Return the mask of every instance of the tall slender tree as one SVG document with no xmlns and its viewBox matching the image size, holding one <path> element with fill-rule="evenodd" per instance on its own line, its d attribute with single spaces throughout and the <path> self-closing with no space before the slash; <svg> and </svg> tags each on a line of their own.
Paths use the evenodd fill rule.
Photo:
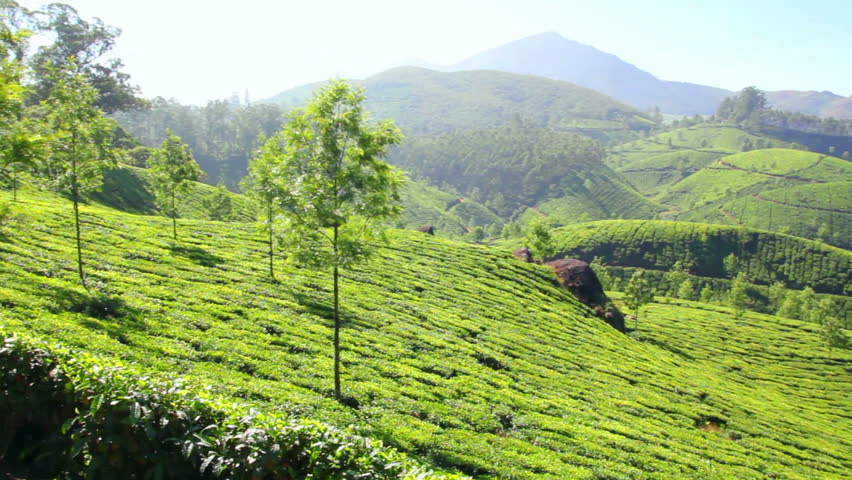
<svg viewBox="0 0 852 480">
<path fill-rule="evenodd" d="M 249 174 L 243 181 L 241 185 L 243 190 L 253 199 L 258 208 L 260 220 L 258 225 L 267 242 L 268 262 L 269 277 L 275 282 L 274 256 L 275 238 L 275 221 L 278 209 L 277 200 L 279 196 L 277 192 L 278 184 L 275 180 L 276 174 L 276 167 L 282 159 L 277 146 L 273 144 L 260 150 L 249 162 Z"/>
<path fill-rule="evenodd" d="M 644 276 L 645 271 L 640 269 L 633 274 L 625 290 L 624 300 L 626 304 L 633 312 L 635 318 L 634 323 L 634 330 L 638 330 L 638 319 L 641 308 L 647 304 L 653 302 L 655 291 Z"/>
<path fill-rule="evenodd" d="M 377 241 L 385 241 L 384 228 L 388 220 L 398 216 L 402 210 L 399 191 L 404 181 L 402 174 L 382 160 L 389 147 L 401 142 L 402 134 L 392 121 L 369 123 L 362 105 L 365 98 L 363 90 L 351 88 L 345 81 L 332 81 L 317 93 L 304 111 L 295 111 L 282 131 L 270 138 L 263 146 L 260 157 L 274 165 L 274 188 L 276 203 L 282 215 L 284 232 L 291 258 L 305 266 L 331 269 L 333 278 L 334 318 L 334 395 L 341 400 L 340 369 L 340 270 L 365 259 L 375 252 Z"/>
<path fill-rule="evenodd" d="M 178 241 L 177 224 L 177 197 L 189 191 L 191 182 L 199 179 L 203 172 L 193 157 L 188 146 L 182 142 L 180 138 L 168 132 L 166 139 L 148 160 L 149 170 L 152 174 L 154 179 L 156 198 L 161 210 L 172 219 L 174 241 Z"/>
<path fill-rule="evenodd" d="M 97 92 L 82 75 L 74 74 L 75 69 L 72 62 L 67 68 L 49 70 L 49 74 L 54 76 L 50 93 L 47 99 L 42 101 L 36 110 L 43 122 L 46 134 L 46 155 L 36 163 L 34 170 L 37 179 L 48 188 L 69 194 L 73 203 L 78 271 L 83 286 L 87 288 L 82 252 L 81 228 L 79 205 L 85 194 L 100 189 L 103 182 L 103 170 L 115 165 L 116 159 L 112 145 L 115 123 L 105 118 L 102 111 L 96 107 Z"/>
</svg>

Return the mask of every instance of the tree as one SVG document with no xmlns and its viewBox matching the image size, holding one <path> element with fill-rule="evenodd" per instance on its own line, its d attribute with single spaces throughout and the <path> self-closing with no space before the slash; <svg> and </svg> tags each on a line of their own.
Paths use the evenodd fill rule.
<svg viewBox="0 0 852 480">
<path fill-rule="evenodd" d="M 81 18 L 73 7 L 59 3 L 52 3 L 34 14 L 37 29 L 49 33 L 53 39 L 53 43 L 42 45 L 32 57 L 29 62 L 35 74 L 34 93 L 34 100 L 44 99 L 52 89 L 54 80 L 48 73 L 53 68 L 69 69 L 76 75 L 81 75 L 98 93 L 95 104 L 107 113 L 142 107 L 146 103 L 137 97 L 138 88 L 129 84 L 130 76 L 120 70 L 124 64 L 118 59 L 100 60 L 104 55 L 111 50 L 121 30 L 105 24 L 98 18 L 88 21 Z"/>
<path fill-rule="evenodd" d="M 647 304 L 653 302 L 655 292 L 648 281 L 644 277 L 645 271 L 640 269 L 633 274 L 625 290 L 624 300 L 626 304 L 634 313 L 635 321 L 634 326 L 634 330 L 638 329 L 638 321 L 640 309 Z"/>
<path fill-rule="evenodd" d="M 486 236 L 484 229 L 480 226 L 477 226 L 472 229 L 472 238 L 474 242 L 478 243 L 484 240 Z"/>
<path fill-rule="evenodd" d="M 735 254 L 731 253 L 723 259 L 723 269 L 730 277 L 734 277 L 737 273 L 739 269 L 739 260 Z"/>
<path fill-rule="evenodd" d="M 362 104 L 365 98 L 362 89 L 353 89 L 344 81 L 332 81 L 315 95 L 304 111 L 294 111 L 282 131 L 270 138 L 263 146 L 260 155 L 263 161 L 274 165 L 274 189 L 276 205 L 280 210 L 291 259 L 305 266 L 332 270 L 334 307 L 334 395 L 341 400 L 340 373 L 340 344 L 339 271 L 367 258 L 375 252 L 377 241 L 387 241 L 383 227 L 388 220 L 399 216 L 402 210 L 399 192 L 404 180 L 402 174 L 382 160 L 390 146 L 400 143 L 403 135 L 392 121 L 382 121 L 375 124 L 368 123 Z"/>
<path fill-rule="evenodd" d="M 73 66 L 65 69 L 50 70 L 53 86 L 47 99 L 41 102 L 37 110 L 47 132 L 46 143 L 46 155 L 35 164 L 34 173 L 42 185 L 57 191 L 69 193 L 73 204 L 76 238 L 78 273 L 84 287 L 88 289 L 83 265 L 79 204 L 86 193 L 99 190 L 103 182 L 103 170 L 116 164 L 112 143 L 113 132 L 115 124 L 104 117 L 102 111 L 94 104 L 98 93 L 81 75 L 75 74 Z"/>
<path fill-rule="evenodd" d="M 748 289 L 749 285 L 745 273 L 739 273 L 734 279 L 727 297 L 728 304 L 733 308 L 737 319 L 741 319 L 746 309 L 747 309 L 750 298 L 748 294 Z"/>
<path fill-rule="evenodd" d="M 601 257 L 595 256 L 591 262 L 590 267 L 595 273 L 604 291 L 616 288 L 615 287 L 615 283 L 613 277 L 609 273 Z"/>
<path fill-rule="evenodd" d="M 167 132 L 167 137 L 158 149 L 156 149 L 148 160 L 149 170 L 152 174 L 157 202 L 161 210 L 172 219 L 174 241 L 178 240 L 176 221 L 178 215 L 177 208 L 177 197 L 188 192 L 192 181 L 197 181 L 203 173 L 191 153 L 188 146 L 182 142 L 181 138 Z"/>
<path fill-rule="evenodd" d="M 22 82 L 26 72 L 25 65 L 20 61 L 27 44 L 28 30 L 14 30 L 14 25 L 10 25 L 7 21 L 11 17 L 13 21 L 20 9 L 17 4 L 0 3 L 0 176 L 11 173 L 13 184 L 13 200 L 17 201 L 18 176 L 20 172 L 33 168 L 36 160 L 44 155 L 44 139 L 36 133 L 37 128 L 33 121 L 25 117 L 25 88 Z"/>
<path fill-rule="evenodd" d="M 680 286 L 689 278 L 688 269 L 678 260 L 673 264 L 671 268 L 664 276 L 666 288 L 665 293 L 670 296 L 677 296 L 677 293 Z"/>
<path fill-rule="evenodd" d="M 703 303 L 710 303 L 713 299 L 714 293 L 713 289 L 709 285 L 705 285 L 700 292 L 700 301 Z"/>
<path fill-rule="evenodd" d="M 693 300 L 694 296 L 694 287 L 691 279 L 687 278 L 682 281 L 678 289 L 676 296 L 681 299 L 688 300 Z"/>
<path fill-rule="evenodd" d="M 265 149 L 261 149 L 249 162 L 249 175 L 242 181 L 242 188 L 260 209 L 263 219 L 259 224 L 259 228 L 266 238 L 268 247 L 268 264 L 270 278 L 275 282 L 274 259 L 275 229 L 275 221 L 278 207 L 277 202 L 280 195 L 277 190 L 278 186 L 276 179 L 277 166 L 280 161 L 280 154 L 276 149 L 281 146 L 273 145 Z"/>
<path fill-rule="evenodd" d="M 232 201 L 226 186 L 220 181 L 216 188 L 216 191 L 203 200 L 202 203 L 208 213 L 209 219 L 216 221 L 226 221 L 230 219 L 233 211 Z"/>
<path fill-rule="evenodd" d="M 528 227 L 526 234 L 526 239 L 527 245 L 531 248 L 532 252 L 542 260 L 553 256 L 556 252 L 556 247 L 551 232 L 551 223 L 543 219 L 536 219 Z"/>
<path fill-rule="evenodd" d="M 784 300 L 787 290 L 784 284 L 780 281 L 776 281 L 770 285 L 768 295 L 769 303 L 768 307 L 770 311 L 777 312 L 781 306 Z"/>
<path fill-rule="evenodd" d="M 850 340 L 843 327 L 843 325 L 839 319 L 833 316 L 825 318 L 821 325 L 819 332 L 821 338 L 825 341 L 826 345 L 829 349 L 829 355 L 831 355 L 833 348 L 844 348 L 849 344 Z"/>
</svg>

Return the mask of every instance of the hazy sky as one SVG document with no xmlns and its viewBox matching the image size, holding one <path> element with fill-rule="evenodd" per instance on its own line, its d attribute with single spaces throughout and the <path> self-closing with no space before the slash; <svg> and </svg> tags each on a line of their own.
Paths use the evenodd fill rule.
<svg viewBox="0 0 852 480">
<path fill-rule="evenodd" d="M 531 35 L 550 31 L 613 54 L 662 79 L 694 82 L 736 90 L 752 84 L 762 89 L 829 90 L 844 96 L 852 95 L 852 0 L 422 0 L 353 0 L 349 1 L 313 0 L 67 0 L 83 17 L 97 17 L 124 30 L 112 55 L 121 58 L 146 97 L 162 96 L 196 104 L 248 91 L 252 99 L 266 98 L 285 89 L 334 76 L 361 78 L 377 72 L 406 57 L 416 57 L 437 64 L 452 64 L 480 51 Z M 35 8 L 49 2 L 34 0 L 22 0 L 22 5 Z"/>
</svg>

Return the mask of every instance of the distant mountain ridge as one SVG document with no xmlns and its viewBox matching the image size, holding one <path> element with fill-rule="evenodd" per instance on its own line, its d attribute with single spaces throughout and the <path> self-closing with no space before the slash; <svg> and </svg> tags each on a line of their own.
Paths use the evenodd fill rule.
<svg viewBox="0 0 852 480">
<path fill-rule="evenodd" d="M 452 66 L 450 70 L 497 70 L 546 77 L 570 82 L 596 90 L 643 110 L 659 107 L 664 112 L 680 114 L 713 114 L 721 100 L 734 93 L 725 89 L 683 82 L 664 81 L 613 55 L 584 44 L 566 39 L 555 33 L 544 33 L 524 38 L 483 52 Z"/>
<path fill-rule="evenodd" d="M 767 99 L 772 107 L 777 110 L 794 111 L 824 117 L 832 117 L 840 119 L 852 119 L 852 97 L 843 97 L 828 91 L 804 91 L 785 90 L 781 91 L 766 92 Z"/>
<path fill-rule="evenodd" d="M 497 71 L 470 71 L 442 72 L 416 67 L 398 67 L 351 83 L 366 88 L 365 107 L 375 119 L 393 118 L 407 135 L 496 127 L 512 122 L 519 118 L 541 127 L 560 128 L 610 128 L 615 129 L 648 128 L 653 123 L 643 113 L 628 105 L 617 101 L 597 91 L 570 83 L 536 76 Z M 291 107 L 304 105 L 321 82 L 288 90 L 264 101 Z"/>
</svg>

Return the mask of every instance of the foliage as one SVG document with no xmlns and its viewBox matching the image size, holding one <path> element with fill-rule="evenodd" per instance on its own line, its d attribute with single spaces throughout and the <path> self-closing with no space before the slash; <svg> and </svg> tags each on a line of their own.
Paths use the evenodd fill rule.
<svg viewBox="0 0 852 480">
<path fill-rule="evenodd" d="M 85 83 L 91 85 L 97 92 L 94 102 L 98 108 L 108 113 L 135 108 L 144 105 L 144 101 L 137 97 L 138 87 L 129 84 L 129 75 L 121 71 L 123 63 L 117 58 L 102 61 L 101 57 L 111 50 L 121 30 L 105 24 L 98 18 L 87 20 L 80 18 L 76 10 L 71 6 L 59 3 L 53 3 L 34 13 L 33 19 L 38 31 L 49 34 L 53 42 L 41 45 L 29 61 L 35 74 L 34 101 L 45 100 L 56 87 L 56 77 L 50 74 L 51 69 L 66 69 L 84 78 Z"/>
<path fill-rule="evenodd" d="M 743 273 L 738 273 L 732 283 L 731 288 L 727 295 L 727 303 L 734 309 L 735 317 L 739 319 L 743 317 L 745 310 L 747 310 L 749 306 L 748 281 L 746 275 Z"/>
<path fill-rule="evenodd" d="M 362 105 L 364 98 L 363 91 L 353 89 L 344 81 L 335 81 L 320 91 L 303 113 L 295 112 L 284 129 L 266 142 L 260 152 L 262 165 L 271 164 L 274 178 L 264 180 L 263 185 L 271 182 L 275 205 L 283 218 L 283 227 L 291 257 L 302 265 L 323 269 L 332 267 L 334 282 L 334 303 L 335 397 L 341 399 L 339 356 L 339 268 L 346 268 L 366 259 L 376 251 L 372 243 L 385 240 L 383 233 L 385 222 L 398 217 L 401 212 L 399 191 L 403 183 L 403 175 L 381 160 L 388 148 L 402 141 L 402 134 L 392 121 L 383 121 L 374 126 L 368 125 Z"/>
<path fill-rule="evenodd" d="M 13 337 L 5 338 L 0 351 L 0 367 L 5 374 L 0 385 L 0 403 L 4 425 L 14 426 L 4 450 L 14 461 L 40 458 L 40 474 L 82 476 L 86 478 L 130 478 L 140 474 L 150 478 L 177 479 L 255 479 L 326 478 L 351 479 L 370 477 L 378 479 L 427 478 L 458 478 L 433 474 L 418 467 L 401 455 L 377 442 L 315 422 L 294 422 L 281 417 L 267 415 L 196 392 L 180 380 L 163 381 L 131 366 L 102 364 L 98 359 L 62 348 Z M 14 433 L 32 429 L 29 445 L 21 445 L 26 440 Z"/>
<path fill-rule="evenodd" d="M 233 207 L 231 197 L 228 193 L 227 187 L 221 183 L 216 187 L 216 191 L 202 202 L 204 206 L 208 211 L 210 220 L 221 221 L 226 221 L 230 220 L 233 212 Z"/>
<path fill-rule="evenodd" d="M 604 291 L 613 290 L 616 288 L 614 281 L 608 270 L 601 257 L 596 256 L 589 264 L 591 269 L 594 271 L 601 284 Z"/>
<path fill-rule="evenodd" d="M 155 98 L 148 109 L 119 112 L 114 115 L 117 121 L 146 147 L 158 147 L 166 138 L 165 131 L 171 131 L 189 145 L 193 156 L 210 179 L 222 179 L 229 188 L 236 190 L 240 181 L 248 172 L 248 162 L 253 152 L 262 145 L 263 141 L 281 128 L 284 110 L 276 105 L 260 104 L 239 105 L 225 100 L 212 101 L 203 107 L 187 106 L 159 98 Z"/>
<path fill-rule="evenodd" d="M 527 228 L 525 239 L 527 245 L 536 257 L 544 261 L 554 256 L 556 249 L 551 232 L 553 225 L 545 219 L 531 223 Z"/>
<path fill-rule="evenodd" d="M 177 197 L 186 194 L 191 188 L 191 182 L 198 180 L 202 172 L 192 155 L 187 145 L 177 136 L 169 134 L 159 149 L 155 150 L 148 162 L 148 169 L 152 176 L 158 206 L 172 221 L 174 239 L 178 240 L 176 222 L 178 214 L 177 205 Z"/>
<path fill-rule="evenodd" d="M 636 326 L 638 322 L 639 313 L 642 307 L 654 301 L 655 291 L 644 277 L 644 271 L 638 269 L 633 275 L 624 292 L 624 300 L 626 305 L 632 310 L 636 320 Z"/>
<path fill-rule="evenodd" d="M 676 293 L 677 298 L 688 300 L 694 300 L 695 295 L 694 286 L 692 280 L 686 277 L 681 283 Z"/>
</svg>

